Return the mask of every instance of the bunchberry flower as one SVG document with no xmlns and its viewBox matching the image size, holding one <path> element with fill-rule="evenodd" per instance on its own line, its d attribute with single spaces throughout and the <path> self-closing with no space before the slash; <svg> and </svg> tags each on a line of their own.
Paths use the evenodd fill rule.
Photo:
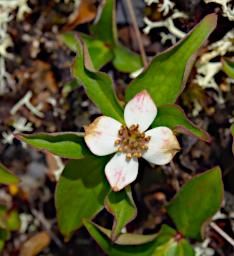
<svg viewBox="0 0 234 256">
<path fill-rule="evenodd" d="M 152 123 L 157 114 L 157 108 L 149 94 L 144 90 L 136 95 L 135 97 L 126 104 L 124 111 L 125 124 L 121 124 L 119 121 L 107 116 L 101 116 L 95 119 L 93 123 L 85 127 L 85 142 L 93 154 L 100 156 L 116 153 L 108 163 L 105 168 L 105 174 L 113 191 L 119 191 L 137 178 L 139 164 L 137 159 L 141 157 L 153 164 L 162 165 L 169 163 L 177 152 L 180 150 L 179 144 L 172 130 L 167 127 L 158 127 L 146 131 Z"/>
</svg>

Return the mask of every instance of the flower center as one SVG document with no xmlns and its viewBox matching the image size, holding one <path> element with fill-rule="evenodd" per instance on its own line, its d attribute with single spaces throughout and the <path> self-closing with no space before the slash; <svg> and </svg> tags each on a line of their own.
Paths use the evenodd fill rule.
<svg viewBox="0 0 234 256">
<path fill-rule="evenodd" d="M 140 132 L 139 129 L 139 125 L 137 124 L 138 125 L 133 125 L 129 128 L 128 128 L 124 125 L 122 125 L 118 133 L 118 137 L 115 142 L 115 145 L 119 147 L 118 148 L 117 151 L 126 154 L 127 159 L 129 160 L 133 157 L 140 158 L 144 152 L 148 149 L 147 145 L 150 140 L 150 136 L 146 136 L 144 132 Z"/>
</svg>

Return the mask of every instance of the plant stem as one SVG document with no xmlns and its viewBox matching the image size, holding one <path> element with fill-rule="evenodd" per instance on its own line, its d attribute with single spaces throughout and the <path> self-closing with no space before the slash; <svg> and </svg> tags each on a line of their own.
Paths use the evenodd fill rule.
<svg viewBox="0 0 234 256">
<path fill-rule="evenodd" d="M 210 226 L 221 236 L 234 247 L 234 239 L 232 238 L 221 229 L 218 225 L 213 222 L 209 224 L 211 225 Z"/>
<path fill-rule="evenodd" d="M 128 8 L 128 9 L 132 22 L 135 32 L 137 41 L 138 43 L 141 56 L 144 67 L 145 69 L 148 65 L 147 57 L 146 55 L 143 44 L 141 37 L 141 36 L 137 22 L 137 21 L 133 7 L 132 2 L 132 0 L 126 0 L 126 1 Z"/>
</svg>

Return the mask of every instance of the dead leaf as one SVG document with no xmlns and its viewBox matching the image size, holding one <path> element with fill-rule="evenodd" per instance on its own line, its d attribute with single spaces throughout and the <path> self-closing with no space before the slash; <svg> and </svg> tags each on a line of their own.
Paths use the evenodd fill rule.
<svg viewBox="0 0 234 256">
<path fill-rule="evenodd" d="M 83 0 L 78 7 L 70 17 L 68 23 L 63 27 L 63 31 L 70 31 L 74 29 L 77 25 L 89 22 L 95 18 L 97 11 L 95 4 L 96 1 L 92 0 Z"/>
<path fill-rule="evenodd" d="M 32 237 L 27 240 L 22 246 L 20 252 L 20 256 L 35 256 L 37 255 L 50 244 L 51 240 L 51 239 L 48 233 L 44 231 L 39 233 L 38 233 Z"/>
</svg>

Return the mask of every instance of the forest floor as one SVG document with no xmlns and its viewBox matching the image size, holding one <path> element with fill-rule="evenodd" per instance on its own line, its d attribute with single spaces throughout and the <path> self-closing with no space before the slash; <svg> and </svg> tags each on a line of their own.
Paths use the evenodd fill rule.
<svg viewBox="0 0 234 256">
<path fill-rule="evenodd" d="M 95 17 L 98 4 L 91 0 L 83 16 L 74 10 L 74 2 L 32 0 L 28 0 L 30 11 L 21 19 L 17 19 L 17 9 L 12 11 L 12 20 L 8 22 L 7 31 L 13 41 L 8 51 L 8 56 L 4 58 L 6 71 L 10 77 L 6 78 L 1 85 L 2 92 L 0 96 L 0 161 L 22 179 L 19 187 L 0 186 L 0 200 L 19 212 L 22 223 L 20 230 L 13 233 L 5 246 L 2 256 L 18 255 L 26 241 L 31 241 L 31 247 L 41 245 L 42 249 L 40 256 L 57 255 L 103 255 L 100 249 L 84 229 L 79 230 L 68 243 L 64 242 L 57 225 L 54 202 L 54 194 L 56 183 L 56 175 L 64 160 L 54 158 L 51 154 L 40 152 L 22 144 L 12 136 L 14 132 L 43 132 L 82 131 L 83 127 L 100 114 L 99 110 L 89 101 L 82 86 L 71 90 L 69 84 L 72 80 L 70 68 L 74 55 L 60 39 L 59 34 L 64 31 L 74 30 L 88 33 L 88 27 Z M 158 231 L 162 223 L 169 222 L 162 207 L 191 176 L 218 165 L 222 168 L 225 191 L 225 202 L 215 221 L 229 236 L 234 237 L 234 157 L 232 153 L 232 137 L 230 133 L 230 127 L 234 117 L 234 82 L 221 70 L 213 74 L 208 82 L 211 86 L 203 87 L 198 84 L 195 79 L 199 73 L 198 67 L 194 67 L 184 92 L 178 101 L 192 121 L 207 131 L 212 136 L 212 143 L 208 144 L 187 136 L 179 136 L 183 150 L 177 155 L 172 164 L 161 167 L 155 167 L 156 172 L 144 168 L 144 175 L 140 174 L 134 187 L 134 196 L 140 215 L 127 227 L 129 231 L 143 231 L 147 233 Z M 233 22 L 223 16 L 220 6 L 216 4 L 206 4 L 201 0 L 186 1 L 176 0 L 174 9 L 166 17 L 170 16 L 175 8 L 188 16 L 174 21 L 177 28 L 186 33 L 193 27 L 207 14 L 217 12 L 219 16 L 217 28 L 199 54 L 198 59 L 209 51 L 208 46 L 222 40 L 228 32 L 232 31 L 232 42 L 234 42 Z M 142 17 L 146 16 L 153 20 L 165 18 L 156 5 L 144 6 L 144 1 L 134 1 L 139 25 L 142 32 L 142 40 L 148 57 L 150 58 L 173 44 L 171 40 L 163 41 L 161 36 L 170 35 L 166 27 L 153 29 L 147 34 L 143 33 L 144 23 Z M 118 35 L 121 43 L 139 53 L 139 48 L 123 2 L 118 1 L 117 12 Z M 210 254 L 201 254 L 206 255 L 232 256 L 234 252 L 230 244 L 211 228 L 207 233 L 208 242 L 205 248 L 210 248 Z M 116 71 L 110 63 L 101 69 L 107 73 L 114 79 L 118 96 L 123 98 L 123 92 L 130 80 L 129 75 Z M 97 216 L 97 222 L 110 226 L 112 220 L 104 211 Z M 209 62 L 221 63 L 221 57 L 234 57 L 228 48 L 224 54 L 219 54 Z M 20 101 L 27 101 L 27 96 L 33 108 L 18 105 Z M 72 22 L 68 17 L 75 12 Z M 43 237 L 45 230 L 50 237 Z M 173 40 L 179 41 L 178 37 L 172 36 Z M 206 70 L 203 77 L 211 70 Z"/>
</svg>

